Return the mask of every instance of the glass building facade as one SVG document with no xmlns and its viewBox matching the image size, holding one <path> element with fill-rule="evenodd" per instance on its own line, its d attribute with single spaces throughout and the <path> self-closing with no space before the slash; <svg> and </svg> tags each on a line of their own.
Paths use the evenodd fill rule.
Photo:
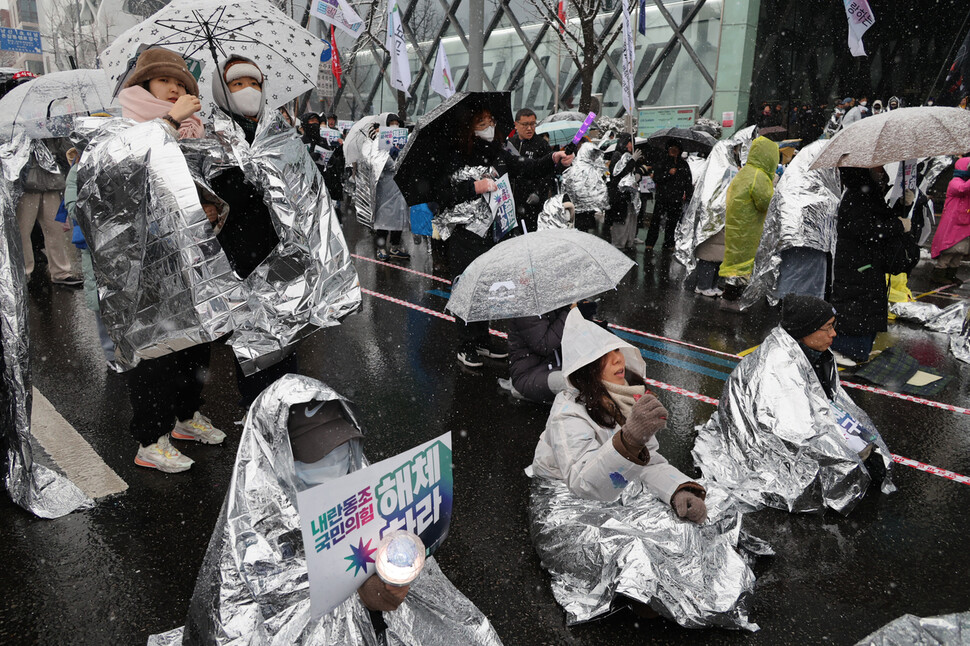
<svg viewBox="0 0 970 646">
<path fill-rule="evenodd" d="M 639 106 L 686 105 L 711 106 L 719 44 L 722 0 L 648 0 L 642 4 L 632 3 L 632 21 L 635 31 L 642 9 L 646 33 L 635 33 L 635 91 Z M 485 89 L 511 91 L 513 108 L 530 107 L 541 117 L 555 111 L 558 69 L 559 110 L 579 108 L 582 82 L 574 59 L 560 41 L 554 27 L 539 15 L 539 7 L 555 10 L 554 0 L 517 1 L 487 5 L 484 53 Z M 411 94 L 406 111 L 409 115 L 426 113 L 442 100 L 429 86 L 439 42 L 443 43 L 459 91 L 467 85 L 467 21 L 463 16 L 463 0 L 429 0 L 439 4 L 422 9 L 421 0 L 404 10 L 410 29 L 405 29 L 412 77 Z M 355 46 L 338 33 L 337 42 L 344 68 L 343 85 L 335 94 L 335 111 L 344 119 L 399 109 L 398 98 L 388 85 L 383 51 L 359 38 Z M 594 22 L 599 43 L 608 49 L 593 76 L 592 95 L 601 95 L 602 115 L 621 116 L 619 64 L 622 49 L 621 2 L 604 3 Z M 571 30 L 579 34 L 579 20 L 567 17 Z"/>
</svg>

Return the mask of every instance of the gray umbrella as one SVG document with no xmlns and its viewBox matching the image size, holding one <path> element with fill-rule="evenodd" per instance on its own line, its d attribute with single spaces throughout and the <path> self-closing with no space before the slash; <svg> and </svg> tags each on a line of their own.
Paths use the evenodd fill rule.
<svg viewBox="0 0 970 646">
<path fill-rule="evenodd" d="M 471 263 L 454 286 L 446 308 L 465 321 L 475 321 L 536 316 L 614 288 L 635 262 L 605 241 L 595 236 L 572 229 L 549 229 L 526 234 L 500 243 Z"/>
</svg>

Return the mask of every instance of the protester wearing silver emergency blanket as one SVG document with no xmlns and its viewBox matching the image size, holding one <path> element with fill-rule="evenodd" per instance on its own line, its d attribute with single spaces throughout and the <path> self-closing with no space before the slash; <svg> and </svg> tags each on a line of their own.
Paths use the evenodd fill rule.
<svg viewBox="0 0 970 646">
<path fill-rule="evenodd" d="M 234 122 L 217 110 L 213 138 L 177 141 L 159 120 L 136 124 L 127 119 L 83 120 L 78 135 L 89 140 L 79 168 L 78 218 L 93 255 L 104 323 L 117 346 L 116 359 L 128 369 L 140 361 L 233 333 L 230 343 L 246 375 L 276 363 L 290 345 L 316 328 L 334 325 L 360 305 L 360 292 L 356 273 L 323 182 L 293 129 L 285 128 L 278 113 L 260 121 L 252 147 Z M 244 281 L 234 273 L 200 204 L 199 193 L 212 197 L 208 181 L 231 165 L 241 166 L 248 180 L 261 189 L 281 242 Z"/>
<path fill-rule="evenodd" d="M 561 183 L 562 189 L 574 206 L 576 212 L 580 213 L 589 212 L 605 212 L 609 208 L 608 189 L 604 174 L 605 166 L 603 160 L 605 153 L 591 142 L 584 142 L 578 150 L 571 166 L 562 173 Z"/>
<path fill-rule="evenodd" d="M 720 488 L 708 489 L 680 472 L 659 454 L 659 444 L 652 434 L 635 458 L 629 452 L 638 412 L 629 409 L 622 427 L 605 428 L 589 410 L 589 370 L 597 375 L 621 374 L 626 387 L 615 382 L 602 384 L 618 406 L 656 406 L 656 399 L 647 392 L 633 403 L 646 365 L 636 349 L 585 318 L 574 308 L 567 319 L 563 335 L 563 372 L 569 381 L 567 389 L 557 395 L 547 425 L 538 443 L 530 475 L 534 476 L 530 508 L 531 534 L 543 566 L 551 572 L 553 594 L 566 611 L 569 625 L 585 621 L 607 613 L 620 595 L 649 606 L 655 611 L 685 627 L 717 626 L 755 630 L 758 626 L 748 621 L 746 605 L 756 578 L 738 549 L 744 544 L 756 553 L 770 554 L 770 548 L 740 531 L 744 507 Z M 694 515 L 689 507 L 682 510 L 680 496 L 686 494 L 704 513 Z M 659 425 L 665 424 L 666 412 L 660 406 Z"/>
<path fill-rule="evenodd" d="M 495 218 L 485 197 L 479 195 L 473 199 L 457 203 L 453 208 L 442 210 L 434 216 L 433 223 L 438 230 L 442 240 L 447 240 L 457 226 L 462 225 L 482 238 Z M 494 177 L 494 170 L 481 166 L 463 166 L 451 174 L 450 181 L 454 186 L 468 180 L 477 181 L 482 179 Z"/>
<path fill-rule="evenodd" d="M 303 376 L 287 375 L 270 386 L 254 403 L 246 418 L 228 493 L 207 550 L 189 606 L 186 627 L 152 637 L 149 644 L 226 645 L 269 646 L 279 644 L 312 646 L 377 646 L 375 631 L 368 612 L 357 592 L 330 613 L 315 622 L 311 617 L 308 574 L 296 500 L 297 491 L 307 486 L 297 472 L 287 424 L 291 406 L 312 402 L 340 402 L 343 416 L 359 431 L 360 425 L 351 404 L 325 384 Z M 500 646 L 501 642 L 487 618 L 449 582 L 432 558 L 428 558 L 420 575 L 397 610 L 383 613 L 389 645 L 437 646 Z M 349 473 L 367 464 L 357 439 L 345 459 L 343 473 Z"/>
<path fill-rule="evenodd" d="M 707 164 L 702 174 L 695 174 L 696 182 L 693 196 L 675 232 L 675 259 L 687 268 L 685 275 L 689 275 L 696 266 L 695 250 L 704 242 L 725 228 L 726 216 L 726 194 L 728 186 L 747 158 L 748 149 L 756 135 L 756 125 L 736 132 L 731 138 L 717 142 L 707 159 Z M 737 148 L 739 155 L 734 152 Z"/>
<path fill-rule="evenodd" d="M 776 186 L 767 212 L 762 236 L 755 258 L 751 279 L 739 301 L 742 308 L 749 307 L 766 295 L 772 305 L 787 293 L 809 293 L 824 298 L 827 275 L 826 269 L 834 259 L 837 237 L 837 216 L 842 190 L 837 168 L 809 170 L 811 164 L 828 142 L 821 139 L 804 147 L 794 157 Z M 797 248 L 809 250 L 810 258 L 790 258 L 788 264 L 783 263 L 782 252 Z M 788 275 L 779 276 L 783 268 Z"/>
<path fill-rule="evenodd" d="M 27 140 L 21 132 L 11 140 L 0 144 L 0 318 L 3 322 L 2 351 L 4 406 L 0 407 L 0 445 L 6 448 L 6 454 L 0 457 L 4 467 L 3 480 L 12 500 L 22 508 L 42 518 L 56 518 L 92 504 L 91 500 L 66 477 L 35 462 L 30 439 L 32 398 L 26 282 L 20 232 L 16 218 L 16 206 L 22 192 L 20 177 L 33 149 L 36 159 L 53 172 L 57 172 L 53 159 L 41 141 Z"/>
<path fill-rule="evenodd" d="M 894 458 L 870 418 L 852 401 L 842 387 L 829 346 L 834 336 L 835 313 L 830 304 L 810 296 L 787 295 L 783 302 L 783 324 L 775 327 L 761 345 L 733 370 L 724 387 L 717 410 L 706 424 L 699 427 L 692 454 L 705 476 L 730 490 L 732 494 L 752 505 L 773 507 L 794 512 L 818 511 L 827 507 L 847 515 L 866 493 L 871 482 L 882 475 L 881 491 L 888 494 L 896 490 L 889 477 Z M 797 315 L 787 316 L 790 304 L 815 315 Z"/>
</svg>

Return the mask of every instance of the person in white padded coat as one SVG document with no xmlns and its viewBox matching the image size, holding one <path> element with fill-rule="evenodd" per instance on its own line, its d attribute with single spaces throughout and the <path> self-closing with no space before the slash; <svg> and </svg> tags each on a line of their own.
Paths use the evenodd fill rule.
<svg viewBox="0 0 970 646">
<path fill-rule="evenodd" d="M 661 455 L 655 434 L 666 426 L 667 411 L 656 397 L 644 387 L 645 364 L 638 350 L 598 325 L 583 318 L 578 309 L 573 309 L 566 319 L 562 342 L 563 373 L 569 386 L 556 397 L 544 431 L 539 439 L 532 467 L 535 476 L 565 481 L 571 492 L 578 497 L 608 502 L 616 500 L 629 482 L 637 478 L 662 500 L 672 505 L 679 516 L 700 524 L 706 519 L 705 489 L 675 468 Z"/>
</svg>

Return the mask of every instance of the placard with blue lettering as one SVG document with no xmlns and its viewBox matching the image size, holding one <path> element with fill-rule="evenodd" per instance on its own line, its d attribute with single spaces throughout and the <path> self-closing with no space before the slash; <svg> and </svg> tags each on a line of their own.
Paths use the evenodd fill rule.
<svg viewBox="0 0 970 646">
<path fill-rule="evenodd" d="M 379 542 L 386 532 L 404 529 L 421 536 L 429 555 L 433 554 L 447 536 L 452 511 L 453 493 L 451 434 L 447 433 L 431 441 L 333 481 L 297 493 L 297 499 L 309 578 L 311 612 L 315 619 L 327 614 L 351 596 L 367 578 L 376 573 L 375 556 Z"/>
</svg>

